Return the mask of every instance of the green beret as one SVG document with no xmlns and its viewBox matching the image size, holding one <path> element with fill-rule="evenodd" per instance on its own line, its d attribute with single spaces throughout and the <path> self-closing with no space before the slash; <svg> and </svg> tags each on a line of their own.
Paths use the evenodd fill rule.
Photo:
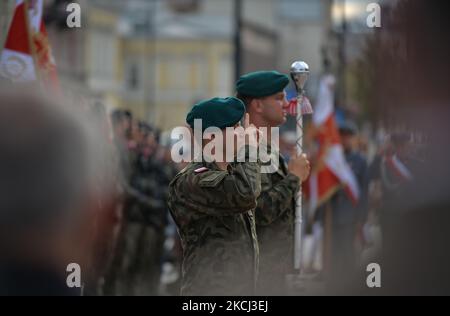
<svg viewBox="0 0 450 316">
<path fill-rule="evenodd" d="M 253 72 L 242 76 L 238 81 L 236 85 L 236 89 L 239 94 L 246 96 L 259 98 L 268 96 L 273 95 L 280 92 L 284 90 L 289 83 L 289 77 L 276 71 L 260 71 L 256 72 Z"/>
<path fill-rule="evenodd" d="M 245 113 L 245 107 L 242 101 L 233 97 L 226 98 L 215 98 L 197 103 L 188 114 L 186 120 L 190 127 L 194 129 L 194 119 L 202 119 L 202 127 L 203 131 L 210 127 L 216 127 L 220 129 L 223 129 L 227 127 L 232 127 L 241 120 Z"/>
</svg>

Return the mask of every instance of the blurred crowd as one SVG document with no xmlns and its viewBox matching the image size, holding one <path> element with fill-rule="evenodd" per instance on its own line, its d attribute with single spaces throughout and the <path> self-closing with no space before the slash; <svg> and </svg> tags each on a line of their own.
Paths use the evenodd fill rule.
<svg viewBox="0 0 450 316">
<path fill-rule="evenodd" d="M 395 238 L 396 228 L 391 225 L 390 216 L 405 203 L 405 188 L 412 187 L 417 172 L 425 167 L 422 152 L 424 146 L 421 140 L 414 136 L 412 132 L 403 130 L 378 134 L 382 137 L 369 138 L 361 133 L 353 121 L 347 120 L 339 123 L 339 132 L 346 161 L 357 181 L 360 194 L 357 201 L 352 200 L 351 195 L 342 187 L 332 192 L 316 210 L 307 212 L 306 229 L 306 236 L 303 246 L 305 272 L 315 274 L 315 279 L 324 282 L 326 293 L 340 294 L 360 289 L 367 265 L 374 262 L 382 264 L 386 239 Z M 311 150 L 310 160 L 315 161 L 314 150 Z M 354 289 L 355 283 L 359 285 Z"/>
<path fill-rule="evenodd" d="M 383 265 L 384 249 L 389 248 L 389 243 L 396 238 L 400 227 L 391 219 L 404 208 L 408 198 L 406 192 L 413 187 L 418 176 L 426 167 L 426 155 L 428 140 L 412 129 L 408 129 L 396 126 L 387 131 L 381 124 L 371 134 L 360 128 L 367 122 L 357 125 L 355 115 L 348 111 L 343 115 L 337 116 L 337 125 L 345 159 L 356 179 L 361 194 L 356 202 L 342 185 L 322 197 L 317 208 L 311 208 L 308 199 L 304 200 L 303 222 L 304 236 L 302 244 L 302 265 L 304 274 L 311 277 L 314 282 L 323 286 L 312 289 L 313 293 L 325 293 L 341 294 L 350 291 L 359 291 L 365 279 L 367 265 L 373 262 Z M 308 156 L 314 168 L 320 168 L 319 147 L 311 126 L 307 130 L 305 143 Z M 294 132 L 285 132 L 280 139 L 280 148 L 284 157 L 289 161 L 289 155 L 295 147 L 296 137 Z M 355 283 L 359 285 L 355 290 Z"/>
<path fill-rule="evenodd" d="M 357 180 L 360 191 L 360 197 L 357 202 L 351 200 L 344 187 L 336 189 L 317 210 L 309 213 L 305 207 L 305 237 L 303 243 L 303 272 L 322 285 L 324 290 L 339 293 L 345 288 L 351 287 L 356 277 L 364 272 L 370 262 L 381 262 L 383 249 L 387 240 L 395 238 L 396 227 L 392 225 L 391 215 L 405 203 L 405 191 L 413 185 L 416 174 L 424 168 L 425 140 L 419 135 L 404 129 L 393 130 L 389 133 L 380 128 L 373 136 L 364 135 L 352 119 L 339 120 L 338 128 L 346 160 Z M 123 197 L 117 223 L 120 228 L 117 234 L 117 240 L 108 272 L 102 279 L 102 294 L 113 295 L 177 295 L 182 254 L 176 229 L 167 211 L 167 190 L 169 182 L 183 166 L 173 164 L 170 155 L 170 141 L 161 139 L 161 133 L 144 122 L 137 122 L 129 111 L 117 110 L 110 114 L 114 139 L 113 143 L 119 160 L 121 184 Z M 283 132 L 280 139 L 280 150 L 287 160 L 295 147 L 296 136 L 292 132 Z M 307 144 L 310 159 L 314 165 L 316 161 L 313 141 Z"/>
<path fill-rule="evenodd" d="M 171 143 L 157 128 L 136 119 L 130 111 L 116 109 L 110 113 L 102 103 L 82 99 L 77 94 L 54 100 L 47 99 L 26 85 L 16 85 L 1 80 L 0 101 L 0 295 L 23 294 L 62 295 L 178 295 L 182 254 L 178 234 L 166 207 L 168 183 L 183 166 L 174 164 L 170 157 Z M 376 49 L 374 92 L 372 110 L 378 117 L 365 117 L 376 124 L 372 134 L 366 132 L 361 117 L 349 115 L 337 122 L 345 158 L 358 181 L 361 197 L 355 205 L 343 188 L 334 191 L 317 210 L 304 214 L 303 273 L 313 276 L 312 284 L 325 285 L 328 294 L 450 294 L 450 257 L 447 250 L 450 238 L 449 188 L 449 79 L 448 64 L 449 42 L 435 34 L 447 34 L 449 20 L 442 16 L 447 11 L 426 1 L 415 1 L 405 15 L 413 24 L 403 22 L 397 36 L 409 39 L 409 56 L 403 57 L 388 41 Z M 381 292 L 373 292 L 366 284 L 368 262 L 381 265 Z M 295 145 L 296 135 L 293 131 L 281 134 L 280 149 L 287 161 Z M 68 287 L 69 263 L 75 263 L 81 268 L 81 287 Z M 305 140 L 309 159 L 314 167 L 317 147 L 307 133 Z M 323 294 L 323 287 L 318 287 L 314 293 Z M 293 289 L 292 294 L 304 294 Z"/>
<path fill-rule="evenodd" d="M 117 173 L 118 201 L 110 228 L 113 233 L 112 238 L 105 239 L 111 241 L 111 245 L 106 246 L 108 259 L 106 265 L 99 264 L 100 268 L 90 289 L 94 295 L 162 295 L 177 294 L 176 283 L 179 279 L 180 271 L 181 250 L 176 229 L 169 215 L 166 203 L 169 183 L 182 167 L 173 163 L 170 153 L 170 141 L 162 139 L 160 131 L 145 122 L 135 119 L 129 110 L 114 110 L 110 115 L 109 119 L 105 116 L 105 122 L 110 122 L 112 134 L 111 145 L 118 169 Z M 101 104 L 95 104 L 96 108 L 101 108 Z"/>
<path fill-rule="evenodd" d="M 130 111 L 118 109 L 108 113 L 102 103 L 74 100 L 75 105 L 55 104 L 36 95 L 21 95 L 3 92 L 1 135 L 2 161 L 2 200 L 0 277 L 8 276 L 19 294 L 33 292 L 27 279 L 22 280 L 28 285 L 22 287 L 17 280 L 29 275 L 38 282 L 40 276 L 47 279 L 54 272 L 55 283 L 48 289 L 37 288 L 37 293 L 50 294 L 116 295 L 178 295 L 182 252 L 176 227 L 169 215 L 167 204 L 168 185 L 183 166 L 173 163 L 171 156 L 171 141 L 164 138 L 159 130 L 142 121 L 135 119 Z M 337 190 L 313 213 L 306 213 L 303 268 L 304 273 L 315 276 L 315 280 L 325 284 L 328 290 L 338 291 L 354 280 L 355 273 L 363 271 L 366 265 L 379 257 L 384 241 L 395 237 L 397 227 L 392 219 L 393 211 L 405 202 L 405 191 L 414 182 L 416 171 L 423 167 L 423 139 L 406 131 L 396 132 L 373 139 L 363 136 L 354 122 L 345 119 L 338 126 L 346 159 L 358 181 L 362 196 L 355 205 L 342 187 Z M 82 268 L 83 287 L 73 293 L 66 288 L 66 267 L 69 262 L 79 263 Z M 281 135 L 280 149 L 287 159 L 295 146 L 295 134 L 287 132 Z M 5 280 L 3 290 L 10 294 L 11 288 Z M 310 143 L 310 159 L 314 164 L 315 156 Z"/>
<path fill-rule="evenodd" d="M 1 221 L 0 294 L 150 295 L 176 295 L 181 253 L 175 227 L 168 215 L 166 202 L 168 185 L 179 169 L 171 160 L 169 143 L 161 144 L 161 132 L 149 125 L 134 119 L 129 111 L 119 110 L 108 113 L 102 104 L 74 97 L 70 102 L 46 99 L 39 93 L 20 94 L 12 88 L 12 92 L 2 91 L 2 136 L 0 142 L 2 150 L 2 174 Z M 66 284 L 66 268 L 70 262 L 81 266 L 82 288 L 69 289 Z M 48 279 L 50 274 L 54 283 L 45 281 L 47 288 L 41 288 L 38 281 Z"/>
</svg>

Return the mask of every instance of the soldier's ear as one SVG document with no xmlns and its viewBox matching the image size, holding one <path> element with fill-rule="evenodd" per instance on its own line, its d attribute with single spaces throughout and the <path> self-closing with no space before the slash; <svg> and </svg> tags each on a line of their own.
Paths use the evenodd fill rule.
<svg viewBox="0 0 450 316">
<path fill-rule="evenodd" d="M 261 100 L 262 99 L 258 99 L 254 98 L 256 99 L 252 99 L 249 105 L 249 112 L 260 113 L 263 111 L 263 106 Z"/>
</svg>

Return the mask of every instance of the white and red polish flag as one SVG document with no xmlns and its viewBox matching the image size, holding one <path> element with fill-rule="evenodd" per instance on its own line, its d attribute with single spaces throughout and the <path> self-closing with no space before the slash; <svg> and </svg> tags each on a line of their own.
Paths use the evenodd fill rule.
<svg viewBox="0 0 450 316">
<path fill-rule="evenodd" d="M 302 97 L 302 102 L 301 109 L 302 115 L 312 114 L 313 113 L 313 109 L 309 99 L 305 96 Z M 296 96 L 289 101 L 288 109 L 287 110 L 289 115 L 296 117 L 297 115 L 297 108 L 298 100 Z"/>
<path fill-rule="evenodd" d="M 345 191 L 353 202 L 357 203 L 359 196 L 359 187 L 355 175 L 346 161 L 344 152 L 334 114 L 334 92 L 335 78 L 331 75 L 325 75 L 320 81 L 317 102 L 312 119 L 312 130 L 314 134 L 314 138 L 319 146 L 318 159 L 313 160 L 316 162 L 313 166 L 309 181 L 307 186 L 305 186 L 306 195 L 309 201 L 310 210 L 313 211 L 319 206 L 330 198 L 337 190 L 343 186 Z"/>
<path fill-rule="evenodd" d="M 44 87 L 51 89 L 56 92 L 61 92 L 54 59 L 51 50 L 47 34 L 43 20 L 43 0 L 16 0 L 16 4 L 12 21 L 10 25 L 5 45 L 0 58 L 0 76 L 5 78 L 13 82 L 28 82 L 37 80 L 41 81 Z"/>
</svg>

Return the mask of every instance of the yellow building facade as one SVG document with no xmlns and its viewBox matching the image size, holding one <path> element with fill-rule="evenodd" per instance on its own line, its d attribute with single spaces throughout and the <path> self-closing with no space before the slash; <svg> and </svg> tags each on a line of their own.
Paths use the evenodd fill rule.
<svg viewBox="0 0 450 316">
<path fill-rule="evenodd" d="M 100 94 L 109 108 L 122 108 L 131 110 L 137 118 L 146 121 L 163 130 L 167 130 L 185 124 L 185 117 L 191 106 L 199 100 L 216 96 L 228 96 L 233 93 L 233 66 L 232 62 L 233 48 L 229 39 L 219 38 L 215 39 L 148 37 L 131 36 L 122 34 L 118 29 L 119 15 L 107 10 L 97 8 L 89 10 L 86 52 L 86 66 L 89 86 Z"/>
</svg>

